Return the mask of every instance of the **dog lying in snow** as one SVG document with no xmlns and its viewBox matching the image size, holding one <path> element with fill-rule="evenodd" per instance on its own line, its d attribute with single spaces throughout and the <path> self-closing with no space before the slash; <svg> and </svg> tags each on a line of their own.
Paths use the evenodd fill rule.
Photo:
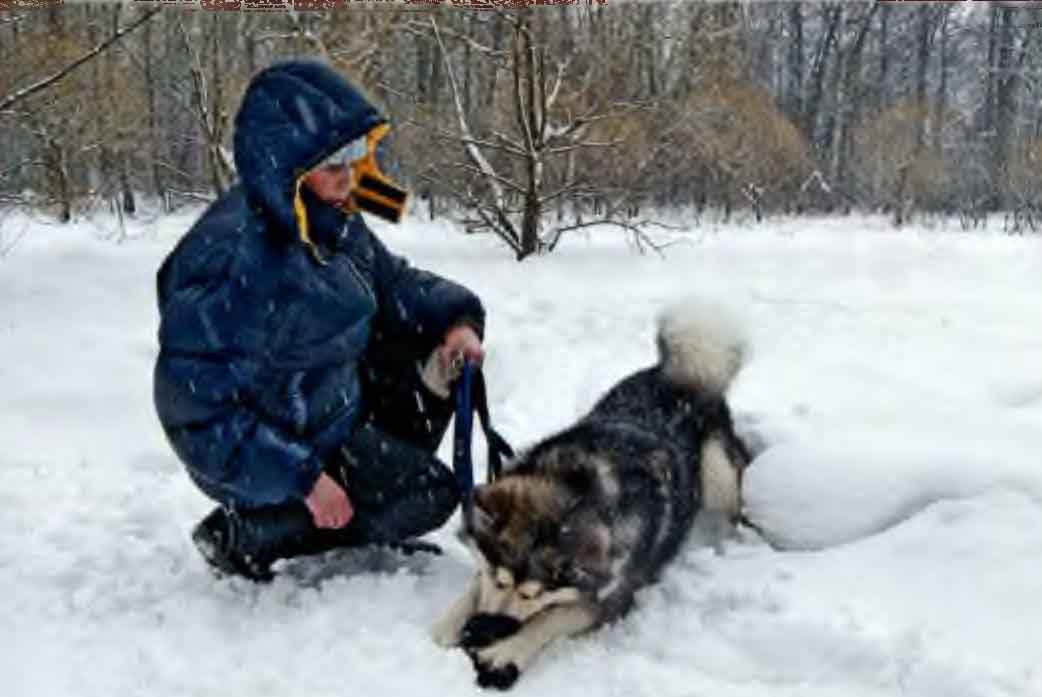
<svg viewBox="0 0 1042 697">
<path fill-rule="evenodd" d="M 662 313 L 658 327 L 659 363 L 622 379 L 576 424 L 521 453 L 498 480 L 475 489 L 464 511 L 461 535 L 476 557 L 479 568 L 470 586 L 432 630 L 433 638 L 440 646 L 462 646 L 472 658 L 481 686 L 509 688 L 543 648 L 557 638 L 577 634 L 619 618 L 632 607 L 636 591 L 653 581 L 677 552 L 699 510 L 716 511 L 734 522 L 739 516 L 741 475 L 750 457 L 735 431 L 724 393 L 743 362 L 744 345 L 737 332 L 713 308 L 688 303 Z"/>
</svg>

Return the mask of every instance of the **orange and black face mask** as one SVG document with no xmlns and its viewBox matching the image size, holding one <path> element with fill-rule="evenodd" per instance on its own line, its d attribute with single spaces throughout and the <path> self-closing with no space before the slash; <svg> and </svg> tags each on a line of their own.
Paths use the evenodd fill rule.
<svg viewBox="0 0 1042 697">
<path fill-rule="evenodd" d="M 376 157 L 376 145 L 390 132 L 390 126 L 382 123 L 362 136 L 337 149 L 334 153 L 323 160 L 312 170 L 327 167 L 348 167 L 350 175 L 349 194 L 342 208 L 348 214 L 364 211 L 394 223 L 400 223 L 407 206 L 408 192 L 396 184 L 382 172 Z M 300 238 L 307 245 L 316 261 L 322 264 L 326 263 L 310 235 L 307 211 L 301 192 L 307 174 L 296 178 L 293 203 L 294 213 Z"/>
<path fill-rule="evenodd" d="M 408 192 L 383 173 L 376 157 L 377 144 L 390 132 L 390 126 L 385 123 L 377 126 L 361 137 L 345 145 L 324 160 L 319 166 L 346 166 L 350 168 L 351 176 L 350 194 L 344 210 L 349 213 L 363 211 L 395 223 L 400 223 L 407 206 Z"/>
</svg>

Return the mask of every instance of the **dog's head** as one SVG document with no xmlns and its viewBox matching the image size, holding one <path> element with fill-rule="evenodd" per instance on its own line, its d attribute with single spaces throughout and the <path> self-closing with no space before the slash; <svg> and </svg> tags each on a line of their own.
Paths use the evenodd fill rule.
<svg viewBox="0 0 1042 697">
<path fill-rule="evenodd" d="M 508 474 L 490 484 L 475 488 L 464 516 L 463 536 L 477 558 L 481 580 L 478 612 L 509 615 L 522 622 L 551 606 L 577 602 L 587 593 L 594 591 L 602 574 L 606 570 L 610 541 L 609 529 L 582 511 L 580 496 L 565 484 L 540 474 Z"/>
</svg>

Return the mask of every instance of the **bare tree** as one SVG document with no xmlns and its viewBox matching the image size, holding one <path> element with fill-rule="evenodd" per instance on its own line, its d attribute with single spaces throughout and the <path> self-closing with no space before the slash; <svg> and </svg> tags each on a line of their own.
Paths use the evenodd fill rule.
<svg viewBox="0 0 1042 697">
<path fill-rule="evenodd" d="M 191 95 L 189 104 L 185 106 L 191 109 L 196 117 L 208 163 L 213 189 L 218 195 L 228 189 L 234 177 L 235 167 L 231 155 L 224 142 L 230 126 L 231 112 L 224 100 L 225 96 L 223 81 L 227 78 L 221 73 L 221 55 L 217 27 L 221 16 L 213 12 L 210 17 L 209 54 L 211 65 L 208 71 L 204 64 L 204 54 L 198 49 L 197 42 L 190 39 L 190 30 L 186 25 L 183 17 L 178 20 L 177 27 L 185 49 L 190 58 Z M 197 21 L 202 15 L 192 15 Z"/>
<path fill-rule="evenodd" d="M 547 45 L 538 41 L 532 26 L 531 9 L 501 15 L 513 34 L 507 64 L 511 80 L 508 91 L 512 106 L 503 127 L 491 126 L 486 133 L 476 133 L 472 128 L 456 76 L 435 19 L 430 22 L 444 59 L 457 119 L 458 133 L 442 133 L 442 137 L 455 138 L 461 145 L 467 159 L 456 166 L 465 176 L 455 192 L 471 214 L 465 221 L 471 230 L 490 230 L 511 248 L 519 261 L 538 252 L 553 250 L 566 232 L 597 224 L 617 225 L 635 234 L 642 243 L 649 242 L 642 231 L 649 221 L 626 221 L 622 205 L 612 205 L 591 219 L 581 219 L 564 225 L 547 222 L 550 207 L 561 200 L 586 201 L 609 192 L 567 164 L 579 151 L 619 146 L 619 140 L 600 141 L 588 137 L 593 125 L 629 114 L 641 105 L 616 101 L 609 103 L 598 100 L 587 102 L 581 98 L 582 88 L 569 85 L 569 70 L 576 53 L 552 55 Z"/>
</svg>

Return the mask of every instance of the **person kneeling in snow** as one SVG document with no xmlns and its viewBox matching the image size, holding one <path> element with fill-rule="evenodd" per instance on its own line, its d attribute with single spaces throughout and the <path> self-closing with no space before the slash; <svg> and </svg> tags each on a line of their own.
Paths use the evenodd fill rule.
<svg viewBox="0 0 1042 697">
<path fill-rule="evenodd" d="M 481 361 L 484 309 L 478 297 L 460 285 L 414 267 L 390 252 L 363 222 L 359 209 L 399 222 L 406 194 L 383 174 L 376 159 L 377 144 L 389 129 L 386 118 L 352 85 L 322 62 L 286 61 L 259 72 L 248 86 L 235 122 L 234 151 L 240 182 L 211 205 L 164 261 L 157 276 L 160 351 L 154 371 L 154 403 L 165 434 L 196 485 L 220 505 L 196 526 L 191 537 L 213 568 L 260 581 L 272 579 L 272 561 L 347 546 L 404 543 L 445 523 L 460 496 L 452 472 L 433 456 L 452 416 L 451 385 L 462 359 Z"/>
</svg>

